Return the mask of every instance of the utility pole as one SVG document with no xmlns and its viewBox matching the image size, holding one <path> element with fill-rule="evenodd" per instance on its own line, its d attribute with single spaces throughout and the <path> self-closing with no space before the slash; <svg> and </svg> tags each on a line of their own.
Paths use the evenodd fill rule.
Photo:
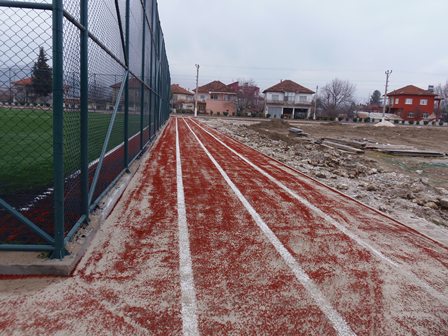
<svg viewBox="0 0 448 336">
<path fill-rule="evenodd" d="M 199 70 L 200 66 L 199 64 L 195 64 L 196 70 L 197 70 L 196 79 L 196 84 L 195 97 L 195 101 L 194 116 L 197 117 L 198 108 L 197 103 L 198 105 L 198 88 Z"/>
<path fill-rule="evenodd" d="M 318 86 L 316 86 L 316 90 L 314 102 L 313 120 L 316 120 L 316 116 L 317 104 L 317 98 L 318 90 Z"/>
<path fill-rule="evenodd" d="M 385 119 L 386 104 L 387 98 L 388 87 L 389 79 L 390 74 L 391 76 L 392 70 L 387 70 L 386 72 L 385 70 L 386 78 L 385 91 L 384 96 L 383 111 L 382 122 L 386 121 L 385 120 Z"/>
</svg>

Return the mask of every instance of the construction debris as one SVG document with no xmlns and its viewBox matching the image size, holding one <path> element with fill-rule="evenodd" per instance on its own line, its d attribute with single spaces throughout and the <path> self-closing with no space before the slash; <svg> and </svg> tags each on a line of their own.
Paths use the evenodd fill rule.
<svg viewBox="0 0 448 336">
<path fill-rule="evenodd" d="M 441 130 L 431 131 L 438 140 L 434 142 L 427 141 L 429 131 L 423 129 L 421 135 L 412 129 L 388 128 L 377 128 L 366 126 L 304 124 L 298 129 L 311 135 L 307 138 L 291 137 L 291 126 L 284 121 L 244 124 L 237 121 L 227 121 L 220 119 L 207 120 L 209 125 L 260 151 L 309 175 L 321 179 L 327 184 L 367 204 L 421 229 L 435 230 L 431 223 L 448 227 L 448 158 L 440 156 L 447 138 Z M 427 146 L 438 158 L 425 157 L 424 159 L 413 156 L 420 152 L 429 152 L 405 144 L 417 145 L 422 143 L 434 144 L 433 148 Z M 384 153 L 401 152 L 404 156 L 384 155 Z M 403 138 L 402 143 L 396 140 Z M 364 151 L 364 155 L 357 154 Z"/>
<path fill-rule="evenodd" d="M 304 133 L 302 129 L 294 127 L 290 127 L 292 128 L 289 128 L 289 132 L 299 137 L 306 137 L 309 135 L 306 133 Z"/>
<path fill-rule="evenodd" d="M 363 154 L 364 152 L 364 150 L 363 150 L 349 146 L 344 144 L 333 142 L 326 140 L 322 143 L 325 145 L 339 149 L 344 151 L 347 152 L 355 154 Z"/>
<path fill-rule="evenodd" d="M 404 156 L 419 157 L 444 157 L 445 155 L 444 153 L 432 151 L 411 150 L 401 149 L 380 149 L 379 151 L 389 154 L 394 155 Z"/>
</svg>

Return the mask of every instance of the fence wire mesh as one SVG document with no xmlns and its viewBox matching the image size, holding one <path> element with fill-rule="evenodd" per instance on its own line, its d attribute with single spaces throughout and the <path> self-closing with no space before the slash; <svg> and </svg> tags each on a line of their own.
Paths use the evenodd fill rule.
<svg viewBox="0 0 448 336">
<path fill-rule="evenodd" d="M 100 198 L 139 155 L 168 118 L 170 75 L 158 13 L 156 0 L 129 0 L 4 1 L 0 1 L 0 249 L 39 249 L 53 251 L 58 247 L 56 227 L 62 228 L 66 242 L 86 220 Z M 56 154 L 54 145 L 58 140 L 54 121 L 60 115 L 63 119 L 63 156 Z M 60 15 L 55 9 L 58 3 L 63 5 L 63 32 L 61 36 L 54 29 L 55 15 Z M 54 167 L 63 167 L 62 199 L 57 199 L 58 178 Z M 55 56 L 55 40 L 60 38 L 63 46 L 63 59 Z M 83 58 L 83 45 L 88 49 L 87 58 Z M 64 73 L 57 72 L 59 59 Z M 87 35 L 83 22 L 87 18 Z M 62 84 L 56 85 L 58 78 L 62 78 Z M 57 99 L 58 94 L 62 99 L 60 105 Z"/>
</svg>

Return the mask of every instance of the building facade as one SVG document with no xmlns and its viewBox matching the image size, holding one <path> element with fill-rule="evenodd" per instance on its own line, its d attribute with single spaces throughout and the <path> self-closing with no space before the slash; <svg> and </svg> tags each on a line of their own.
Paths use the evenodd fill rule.
<svg viewBox="0 0 448 336">
<path fill-rule="evenodd" d="M 440 103 L 441 99 L 434 93 L 431 87 L 427 90 L 422 89 L 413 85 L 409 85 L 393 91 L 387 94 L 388 98 L 389 111 L 399 116 L 404 120 L 411 121 L 438 119 L 438 112 L 440 109 Z"/>
<path fill-rule="evenodd" d="M 313 96 L 315 92 L 291 80 L 282 80 L 281 82 L 263 91 L 265 98 L 265 113 L 266 117 L 272 118 L 303 119 L 309 117 L 313 100 Z"/>
<path fill-rule="evenodd" d="M 176 110 L 177 113 L 184 112 L 194 112 L 194 94 L 186 89 L 177 84 L 171 84 L 171 102 L 172 108 Z"/>
<path fill-rule="evenodd" d="M 201 113 L 211 115 L 222 115 L 235 116 L 237 108 L 236 107 L 237 95 L 235 91 L 231 88 L 223 83 L 219 81 L 214 81 L 198 88 L 198 113 Z"/>
</svg>

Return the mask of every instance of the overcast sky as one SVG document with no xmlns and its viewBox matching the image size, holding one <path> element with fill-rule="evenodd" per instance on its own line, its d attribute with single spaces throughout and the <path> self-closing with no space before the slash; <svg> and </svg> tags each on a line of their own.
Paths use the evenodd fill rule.
<svg viewBox="0 0 448 336">
<path fill-rule="evenodd" d="M 393 69 L 390 81 L 390 90 L 411 84 L 426 88 L 430 84 L 445 83 L 448 78 L 448 45 L 447 40 L 448 0 L 254 0 L 159 0 L 159 10 L 171 71 L 172 81 L 190 89 L 195 85 L 195 64 L 200 63 L 200 86 L 216 79 L 227 84 L 238 79 L 252 79 L 263 89 L 273 85 L 283 79 L 291 79 L 313 90 L 324 85 L 335 77 L 351 81 L 357 88 L 356 97 L 363 102 L 376 88 L 384 93 L 385 70 Z"/>
</svg>

